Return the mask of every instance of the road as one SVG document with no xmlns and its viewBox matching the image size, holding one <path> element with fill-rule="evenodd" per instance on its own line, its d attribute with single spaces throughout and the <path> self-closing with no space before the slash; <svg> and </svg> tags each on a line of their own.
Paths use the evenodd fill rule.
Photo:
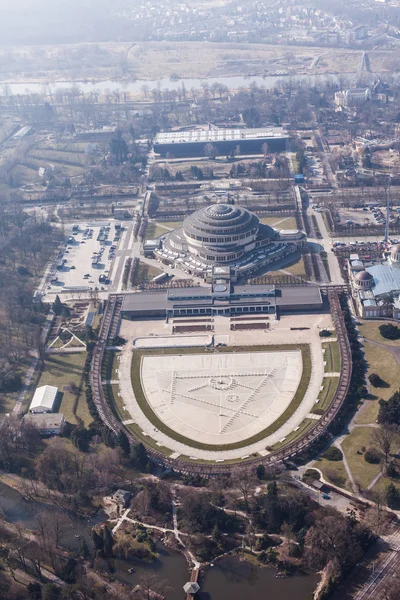
<svg viewBox="0 0 400 600">
<path fill-rule="evenodd" d="M 322 213 L 314 211 L 313 209 L 309 209 L 311 215 L 315 215 L 317 222 L 322 238 L 317 240 L 318 244 L 322 245 L 327 253 L 328 262 L 330 273 L 331 280 L 332 284 L 341 285 L 344 283 L 338 261 L 334 253 L 331 251 L 333 242 L 323 219 Z"/>
</svg>

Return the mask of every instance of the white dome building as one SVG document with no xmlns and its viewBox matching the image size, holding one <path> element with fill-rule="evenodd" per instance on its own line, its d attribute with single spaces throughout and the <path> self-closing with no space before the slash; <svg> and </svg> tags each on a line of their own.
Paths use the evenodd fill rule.
<svg viewBox="0 0 400 600">
<path fill-rule="evenodd" d="M 183 227 L 173 231 L 162 238 L 162 247 L 154 253 L 163 261 L 176 263 L 176 267 L 204 277 L 214 266 L 228 266 L 238 274 L 254 271 L 261 267 L 301 248 L 307 237 L 302 231 L 296 230 L 282 232 L 262 223 L 255 214 L 243 207 L 226 203 L 218 203 L 200 209 L 186 218 L 183 223 Z"/>
</svg>

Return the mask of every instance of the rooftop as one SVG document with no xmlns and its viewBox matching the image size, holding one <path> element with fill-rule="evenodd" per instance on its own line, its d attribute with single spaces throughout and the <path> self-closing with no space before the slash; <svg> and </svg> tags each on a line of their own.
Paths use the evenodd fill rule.
<svg viewBox="0 0 400 600">
<path fill-rule="evenodd" d="M 51 429 L 56 428 L 62 426 L 65 419 L 63 413 L 45 413 L 41 414 L 26 414 L 24 417 L 24 422 L 29 422 L 34 424 L 40 429 Z"/>
<path fill-rule="evenodd" d="M 203 143 L 203 144 L 216 142 L 229 141 L 254 140 L 268 138 L 287 138 L 289 134 L 281 127 L 265 127 L 267 128 L 249 129 L 222 129 L 182 131 L 159 133 L 156 135 L 155 144 L 188 143 Z"/>
<path fill-rule="evenodd" d="M 378 264 L 365 268 L 374 278 L 375 285 L 373 291 L 375 297 L 392 292 L 393 291 L 400 290 L 400 269 L 398 266 L 394 266 L 389 263 L 381 263 L 383 264 Z"/>
<path fill-rule="evenodd" d="M 241 285 L 233 287 L 233 291 L 221 300 L 213 297 L 211 287 L 177 288 L 159 292 L 142 292 L 124 295 L 122 311 L 129 312 L 166 311 L 169 306 L 177 305 L 182 302 L 186 305 L 210 306 L 222 301 L 226 304 L 239 305 L 243 302 L 250 303 L 266 303 L 266 297 L 270 304 L 275 304 L 279 307 L 294 308 L 299 305 L 313 307 L 322 305 L 321 293 L 318 286 L 308 285 L 289 286 L 276 288 L 274 293 L 274 286 L 262 285 Z"/>
<path fill-rule="evenodd" d="M 46 385 L 44 386 L 38 387 L 35 391 L 34 395 L 29 408 L 30 411 L 34 411 L 38 409 L 45 410 L 51 412 L 53 409 L 54 403 L 58 392 L 58 388 L 54 386 Z"/>
</svg>

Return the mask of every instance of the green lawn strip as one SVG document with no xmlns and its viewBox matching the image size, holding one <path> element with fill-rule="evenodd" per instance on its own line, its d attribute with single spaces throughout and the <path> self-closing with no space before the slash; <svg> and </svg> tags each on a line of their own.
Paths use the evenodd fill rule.
<svg viewBox="0 0 400 600">
<path fill-rule="evenodd" d="M 332 372 L 339 373 L 341 366 L 340 354 L 338 342 L 327 342 L 322 344 L 322 348 L 325 350 L 323 357 L 326 363 L 325 368 L 325 372 Z"/>
<path fill-rule="evenodd" d="M 152 436 L 145 435 L 137 424 L 133 423 L 125 426 L 128 431 L 135 437 L 137 441 L 141 442 L 146 445 L 152 449 L 165 455 L 170 456 L 173 452 L 172 450 L 162 445 L 158 445 L 154 439 L 150 437 Z"/>
<path fill-rule="evenodd" d="M 330 378 L 324 377 L 322 382 L 323 388 L 320 392 L 318 396 L 319 403 L 315 403 L 311 411 L 316 414 L 321 414 L 326 411 L 329 407 L 333 399 L 339 383 L 339 377 L 334 377 Z"/>
<path fill-rule="evenodd" d="M 352 492 L 352 490 L 344 464 L 342 460 L 338 461 L 330 461 L 324 458 L 321 458 L 314 462 L 311 468 L 314 467 L 321 470 L 325 479 L 329 482 L 333 484 L 346 489 Z"/>
<path fill-rule="evenodd" d="M 85 427 L 88 427 L 89 424 L 93 422 L 93 418 L 90 413 L 86 400 L 85 393 L 85 389 L 84 386 L 79 397 L 76 409 L 76 416 L 82 420 Z"/>
<path fill-rule="evenodd" d="M 118 396 L 119 388 L 119 384 L 108 384 L 103 386 L 103 390 L 105 394 L 108 403 L 115 417 L 122 422 L 131 419 L 129 411 L 124 409 L 124 402 L 121 396 Z M 144 434 L 139 426 L 135 423 L 124 425 L 124 427 L 140 442 L 142 442 L 153 449 L 162 453 L 168 456 L 173 452 L 170 449 L 164 446 L 158 446 L 155 440 L 149 436 Z"/>
<path fill-rule="evenodd" d="M 146 229 L 145 239 L 153 239 L 158 237 L 164 234 L 168 233 L 168 229 L 164 227 L 158 225 L 157 223 L 153 222 L 149 222 Z"/>
<path fill-rule="evenodd" d="M 363 453 L 361 449 L 364 447 L 367 449 L 373 446 L 372 436 L 374 429 L 369 427 L 360 427 L 355 429 L 342 441 L 342 449 L 347 459 L 351 471 L 356 481 L 361 485 L 362 489 L 366 489 L 371 480 L 378 474 L 381 468 L 381 464 L 371 464 L 365 461 Z M 357 453 L 359 450 L 360 454 Z"/>
<path fill-rule="evenodd" d="M 376 345 L 365 342 L 364 347 L 365 356 L 368 367 L 368 375 L 372 373 L 377 373 L 388 386 L 382 387 L 375 387 L 370 384 L 370 389 L 373 399 L 364 400 L 363 404 L 356 417 L 355 422 L 361 424 L 375 423 L 379 409 L 379 398 L 386 400 L 396 391 L 400 388 L 400 370 L 395 358 L 389 350 Z"/>
<path fill-rule="evenodd" d="M 276 443 L 272 446 L 273 450 L 280 450 L 287 445 L 293 442 L 298 438 L 300 438 L 313 426 L 318 422 L 314 419 L 305 418 L 301 423 L 297 431 L 293 431 L 285 437 L 284 441 Z"/>
<path fill-rule="evenodd" d="M 285 218 L 286 217 L 284 217 L 277 215 L 278 216 L 266 217 L 260 217 L 260 221 L 263 225 L 264 224 L 272 226 L 278 221 Z"/>
<path fill-rule="evenodd" d="M 176 460 L 182 460 L 189 463 L 196 464 L 217 464 L 226 465 L 242 463 L 246 463 L 246 460 L 251 460 L 258 456 L 261 457 L 258 453 L 254 453 L 245 458 L 240 457 L 232 459 L 228 459 L 221 461 L 201 459 L 197 459 L 193 458 L 188 455 L 182 454 Z"/>
<path fill-rule="evenodd" d="M 375 423 L 378 417 L 379 409 L 379 402 L 377 399 L 373 400 L 367 399 L 363 400 L 355 421 L 358 424 L 371 424 Z"/>
<path fill-rule="evenodd" d="M 81 383 L 84 365 L 86 358 L 86 352 L 80 352 L 78 353 L 68 353 L 47 357 L 41 374 L 38 381 L 37 386 L 50 385 L 58 387 L 61 396 L 61 401 L 57 412 L 63 413 L 67 421 L 73 424 L 77 422 L 73 411 L 76 398 L 74 394 L 63 388 L 73 382 L 79 387 Z"/>
<path fill-rule="evenodd" d="M 157 225 L 161 226 L 159 227 L 167 228 L 168 230 L 172 229 L 177 229 L 181 227 L 182 227 L 183 221 L 165 221 L 167 222 L 161 221 L 157 221 Z"/>
<path fill-rule="evenodd" d="M 144 283 L 147 281 L 152 279 L 158 275 L 162 274 L 163 272 L 162 270 L 147 264 L 140 261 L 139 265 L 132 284 L 137 285 Z"/>
<path fill-rule="evenodd" d="M 120 352 L 112 350 L 105 350 L 104 354 L 102 366 L 102 380 L 108 380 L 106 381 L 114 380 L 118 380 L 120 375 L 116 372 L 119 367 L 119 363 L 118 359 Z"/>
<path fill-rule="evenodd" d="M 163 423 L 153 411 L 147 401 L 141 385 L 140 370 L 142 357 L 146 355 L 175 354 L 195 354 L 206 353 L 206 349 L 193 348 L 154 350 L 136 350 L 133 354 L 131 373 L 131 379 L 136 401 L 143 412 L 156 428 L 173 439 L 189 446 L 203 450 L 230 450 L 239 449 L 260 441 L 264 439 L 279 429 L 294 413 L 301 403 L 309 384 L 311 372 L 311 362 L 310 349 L 307 344 L 301 345 L 263 346 L 246 347 L 242 348 L 238 347 L 224 348 L 220 351 L 227 352 L 257 352 L 301 350 L 303 361 L 303 369 L 301 379 L 297 390 L 291 403 L 280 417 L 266 429 L 247 439 L 235 443 L 220 445 L 206 444 L 189 439 L 176 432 Z"/>
<path fill-rule="evenodd" d="M 299 276 L 306 277 L 305 267 L 304 262 L 304 260 L 302 256 L 300 256 L 299 259 L 292 263 L 287 266 L 283 266 L 282 269 L 284 271 L 290 272 L 291 274 Z"/>
<path fill-rule="evenodd" d="M 280 221 L 278 225 L 276 226 L 280 229 L 297 229 L 297 226 L 295 217 L 290 217 L 284 218 L 281 217 L 277 219 L 276 224 L 279 220 Z"/>
</svg>

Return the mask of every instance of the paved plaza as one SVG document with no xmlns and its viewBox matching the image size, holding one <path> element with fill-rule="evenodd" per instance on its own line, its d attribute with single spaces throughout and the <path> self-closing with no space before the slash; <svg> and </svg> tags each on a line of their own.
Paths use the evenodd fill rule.
<svg viewBox="0 0 400 600">
<path fill-rule="evenodd" d="M 202 450 L 176 440 L 157 429 L 141 410 L 136 400 L 131 380 L 132 355 L 136 351 L 131 343 L 127 343 L 121 352 L 119 364 L 119 393 L 124 402 L 125 423 L 134 422 L 139 426 L 144 436 L 153 439 L 157 445 L 169 448 L 175 457 L 183 455 L 202 460 L 219 461 L 231 459 L 244 458 L 256 452 L 263 456 L 269 453 L 267 447 L 276 444 L 297 429 L 305 418 L 308 418 L 320 391 L 324 375 L 323 355 L 319 333 L 322 328 L 333 327 L 330 313 L 310 315 L 288 315 L 279 320 L 271 320 L 270 329 L 263 331 L 229 331 L 229 319 L 221 317 L 214 320 L 215 329 L 214 338 L 215 343 L 223 343 L 232 347 L 231 357 L 240 356 L 240 372 L 256 368 L 267 369 L 273 366 L 269 359 L 260 366 L 246 361 L 252 360 L 257 354 L 263 357 L 287 352 L 283 345 L 281 352 L 275 347 L 284 344 L 306 344 L 310 346 L 312 367 L 309 385 L 301 403 L 292 416 L 273 433 L 261 440 L 237 449 L 225 450 Z M 170 346 L 174 346 L 173 341 L 175 336 L 171 336 L 171 324 L 161 320 L 131 321 L 123 320 L 120 334 L 131 341 L 139 337 L 151 337 L 160 336 L 171 341 Z M 168 401 L 168 393 L 160 392 L 158 381 L 154 371 L 165 371 L 165 362 L 161 369 L 163 357 L 170 359 L 169 370 L 193 371 L 192 365 L 195 354 L 181 354 L 188 357 L 189 365 L 178 364 L 179 350 L 177 351 L 178 356 L 173 357 L 160 353 L 154 355 L 152 382 L 146 383 L 146 394 L 153 388 L 159 396 L 161 406 Z M 218 352 L 210 351 L 201 354 L 206 359 L 229 354 L 222 350 Z M 261 353 L 242 350 L 245 346 L 254 347 L 255 343 L 265 346 Z M 205 433 L 198 427 L 198 415 L 193 424 L 199 429 L 196 439 L 200 442 L 205 441 Z M 204 404 L 198 401 L 196 396 L 185 404 L 191 402 L 204 408 Z M 196 387 L 183 379 L 180 383 L 188 389 Z M 204 376 L 202 385 L 211 385 L 209 372 L 206 380 Z M 229 400 L 225 400 L 225 406 L 231 409 L 236 407 Z M 255 419 L 254 428 L 261 432 L 266 426 L 258 426 Z M 236 404 L 240 407 L 245 398 L 244 393 Z M 233 432 L 233 426 L 238 432 L 238 425 L 235 420 L 229 431 Z M 228 395 L 228 390 L 218 390 L 223 394 Z M 199 415 L 200 411 L 196 410 L 189 413 Z M 214 419 L 214 425 L 218 422 L 219 414 Z M 245 433 L 242 439 L 247 439 L 249 433 Z M 213 403 L 219 395 L 215 392 Z M 228 444 L 228 437 L 222 443 Z M 188 428 L 184 434 L 188 438 Z M 217 407 L 208 407 L 215 411 Z M 233 376 L 233 368 L 229 376 Z M 243 374 L 239 379 L 244 380 Z"/>
<path fill-rule="evenodd" d="M 288 351 L 244 353 L 218 353 L 187 355 L 144 356 L 141 365 L 141 377 L 142 385 L 147 401 L 159 418 L 171 429 L 188 438 L 208 444 L 221 445 L 243 441 L 265 429 L 275 421 L 287 408 L 295 395 L 302 373 L 302 355 L 300 350 Z"/>
</svg>

